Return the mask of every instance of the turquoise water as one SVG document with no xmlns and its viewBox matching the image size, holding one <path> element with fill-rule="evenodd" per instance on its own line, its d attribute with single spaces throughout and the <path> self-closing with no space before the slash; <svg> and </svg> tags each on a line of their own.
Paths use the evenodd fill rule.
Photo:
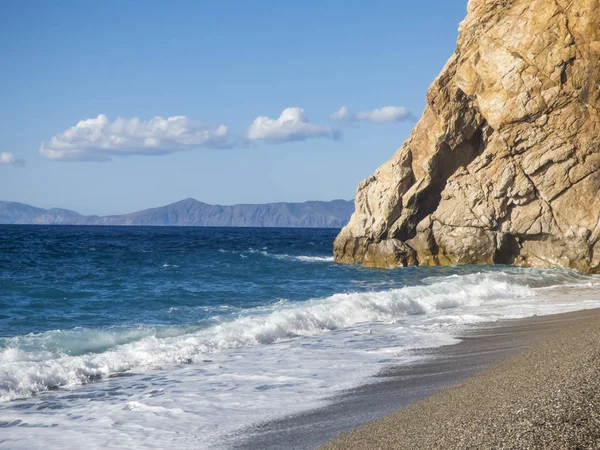
<svg viewBox="0 0 600 450">
<path fill-rule="evenodd" d="M 388 364 L 408 364 L 417 357 L 409 350 L 456 343 L 455 335 L 466 326 L 502 319 L 596 307 L 600 304 L 595 295 L 598 278 L 563 270 L 527 270 L 504 267 L 419 268 L 380 270 L 333 264 L 332 245 L 338 230 L 290 229 L 0 226 L 0 428 L 0 445 L 9 448 L 43 448 L 49 442 L 64 448 L 78 448 L 82 440 L 102 448 L 161 448 L 175 440 L 180 448 L 198 448 L 221 442 L 234 431 L 259 421 L 321 405 L 336 393 L 361 383 Z M 573 290 L 586 293 L 573 302 Z"/>
</svg>

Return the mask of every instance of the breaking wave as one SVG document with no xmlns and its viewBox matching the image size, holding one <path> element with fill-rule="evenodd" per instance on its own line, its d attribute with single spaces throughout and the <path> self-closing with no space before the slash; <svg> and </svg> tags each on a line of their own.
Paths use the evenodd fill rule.
<svg viewBox="0 0 600 450">
<path fill-rule="evenodd" d="M 4 339 L 0 352 L 0 401 L 6 401 L 61 387 L 70 388 L 129 371 L 140 371 L 198 360 L 204 355 L 240 347 L 272 344 L 280 341 L 312 336 L 369 323 L 398 323 L 408 316 L 455 318 L 455 322 L 467 320 L 483 307 L 488 311 L 497 311 L 500 316 L 505 305 L 529 304 L 536 301 L 541 287 L 590 285 L 590 278 L 568 271 L 521 271 L 513 269 L 425 279 L 422 284 L 384 291 L 341 293 L 324 298 L 298 302 L 284 301 L 239 312 L 227 321 L 216 325 L 159 327 L 145 326 L 102 329 L 81 328 L 63 331 L 59 330 Z"/>
</svg>

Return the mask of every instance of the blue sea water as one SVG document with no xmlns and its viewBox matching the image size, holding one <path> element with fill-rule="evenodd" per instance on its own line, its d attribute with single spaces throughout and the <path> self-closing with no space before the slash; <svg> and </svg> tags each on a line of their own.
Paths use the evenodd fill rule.
<svg viewBox="0 0 600 450">
<path fill-rule="evenodd" d="M 0 226 L 0 448 L 80 448 L 83 441 L 89 448 L 163 448 L 174 443 L 177 448 L 203 448 L 225 446 L 232 435 L 255 423 L 322 405 L 338 392 L 364 382 L 388 364 L 409 364 L 419 357 L 415 349 L 451 344 L 464 327 L 501 319 L 598 307 L 600 300 L 596 295 L 598 278 L 564 270 L 528 270 L 504 267 L 415 268 L 387 270 L 335 265 L 332 256 L 332 245 L 338 230 L 290 229 L 15 226 Z"/>
</svg>

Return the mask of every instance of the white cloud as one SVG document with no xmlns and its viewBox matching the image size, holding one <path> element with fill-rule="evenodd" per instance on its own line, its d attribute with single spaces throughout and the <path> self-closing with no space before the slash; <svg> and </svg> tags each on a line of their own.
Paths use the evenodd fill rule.
<svg viewBox="0 0 600 450">
<path fill-rule="evenodd" d="M 387 106 L 369 111 L 364 111 L 352 114 L 347 107 L 343 106 L 332 114 L 330 116 L 331 120 L 352 121 L 366 121 L 378 123 L 391 122 L 398 122 L 413 119 L 411 114 L 405 107 Z"/>
<path fill-rule="evenodd" d="M 12 153 L 8 152 L 3 152 L 1 153 L 0 154 L 0 165 L 12 165 L 18 167 L 24 167 L 25 165 L 25 161 L 20 159 L 15 158 L 15 157 Z"/>
<path fill-rule="evenodd" d="M 136 117 L 129 119 L 118 118 L 111 123 L 106 115 L 101 114 L 94 118 L 83 120 L 67 130 L 51 138 L 48 144 L 42 143 L 39 150 L 42 155 L 49 159 L 58 160 L 86 160 L 105 161 L 116 155 L 161 154 L 201 147 L 208 148 L 223 148 L 228 146 L 227 127 L 223 125 L 209 127 L 183 116 L 165 118 L 158 116 L 148 121 L 143 121 Z"/>
<path fill-rule="evenodd" d="M 320 137 L 334 139 L 339 139 L 341 135 L 339 131 L 329 126 L 310 124 L 303 109 L 298 107 L 290 107 L 283 110 L 283 111 L 278 119 L 274 119 L 264 116 L 260 116 L 256 118 L 247 131 L 247 137 L 251 140 L 262 140 L 273 143 L 297 141 Z"/>
<path fill-rule="evenodd" d="M 357 120 L 364 120 L 374 122 L 397 122 L 405 120 L 409 118 L 410 114 L 406 108 L 402 107 L 386 106 L 381 108 L 370 111 L 365 111 L 357 113 L 356 116 Z"/>
<path fill-rule="evenodd" d="M 349 120 L 353 118 L 353 117 L 350 113 L 348 107 L 344 106 L 340 107 L 337 111 L 330 115 L 330 119 L 335 120 Z"/>
</svg>

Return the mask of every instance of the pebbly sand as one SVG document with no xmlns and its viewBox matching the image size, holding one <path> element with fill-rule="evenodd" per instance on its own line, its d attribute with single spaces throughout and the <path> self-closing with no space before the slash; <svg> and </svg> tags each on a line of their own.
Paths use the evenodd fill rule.
<svg viewBox="0 0 600 450">
<path fill-rule="evenodd" d="M 324 446 L 322 450 L 382 449 L 600 449 L 600 310 L 591 310 L 545 318 L 526 319 L 521 325 L 542 329 L 532 344 L 522 351 L 452 387 L 446 388 L 406 408 L 341 435 Z"/>
<path fill-rule="evenodd" d="M 593 393 L 596 379 L 600 380 L 600 362 L 594 367 L 595 352 L 600 352 L 600 309 L 503 321 L 474 328 L 463 335 L 459 344 L 422 351 L 432 356 L 414 365 L 391 367 L 374 378 L 373 382 L 347 392 L 336 398 L 326 407 L 264 423 L 244 431 L 229 443 L 229 447 L 238 450 L 270 449 L 303 450 L 315 449 L 347 431 L 324 447 L 330 449 L 508 448 L 559 448 L 564 428 L 557 432 L 554 442 L 547 445 L 534 436 L 538 421 L 547 416 L 532 417 L 532 413 L 544 411 L 536 403 L 541 405 L 560 389 L 556 385 L 585 387 Z M 561 408 L 569 415 L 571 410 L 562 406 L 545 413 L 555 418 L 546 427 L 557 426 L 557 414 Z M 556 401 L 562 402 L 573 401 L 573 390 L 562 389 Z M 503 444 L 493 441 L 513 436 Z M 541 340 L 537 347 L 526 350 Z M 561 448 L 577 448 L 569 444 Z M 461 383 L 459 387 L 444 389 Z M 532 434 L 523 438 L 519 434 Z"/>
</svg>

